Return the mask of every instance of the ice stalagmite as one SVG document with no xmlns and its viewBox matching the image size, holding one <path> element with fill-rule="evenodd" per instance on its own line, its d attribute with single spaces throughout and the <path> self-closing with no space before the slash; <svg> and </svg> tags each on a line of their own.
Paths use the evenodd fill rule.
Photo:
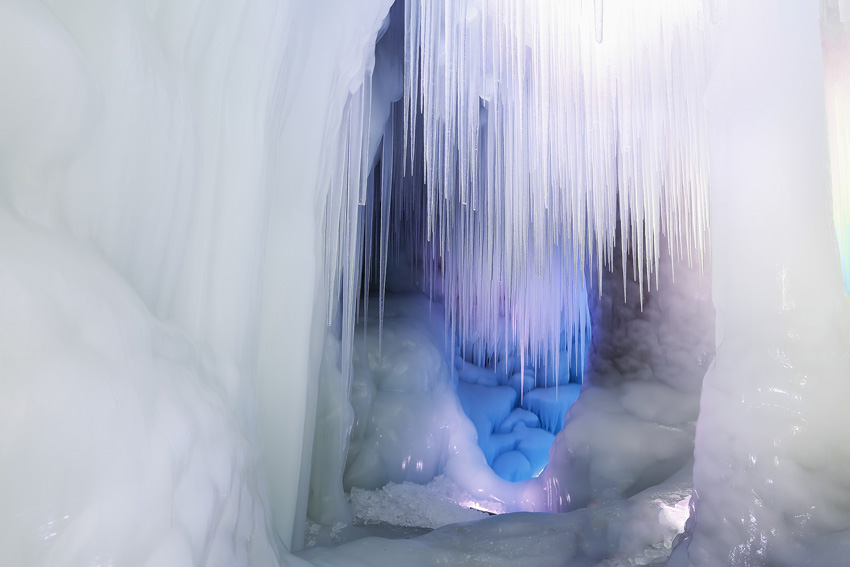
<svg viewBox="0 0 850 567">
<path fill-rule="evenodd" d="M 718 44 L 718 56 L 706 100 L 711 151 L 713 288 L 717 317 L 717 351 L 715 363 L 705 378 L 696 437 L 693 509 L 685 541 L 674 550 L 671 567 L 844 565 L 850 550 L 850 450 L 846 442 L 850 429 L 846 401 L 850 396 L 847 322 L 850 316 L 841 276 L 831 214 L 823 63 L 817 1 L 775 2 L 753 0 L 731 4 Z"/>
</svg>

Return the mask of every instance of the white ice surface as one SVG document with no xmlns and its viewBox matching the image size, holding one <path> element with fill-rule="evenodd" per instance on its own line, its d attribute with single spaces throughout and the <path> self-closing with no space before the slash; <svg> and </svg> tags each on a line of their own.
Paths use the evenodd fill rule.
<svg viewBox="0 0 850 567">
<path fill-rule="evenodd" d="M 345 487 L 379 488 L 390 482 L 400 483 L 406 481 L 426 483 L 442 472 L 452 453 L 452 434 L 465 426 L 442 349 L 435 343 L 427 324 L 415 318 L 397 315 L 395 311 L 405 302 L 420 303 L 412 308 L 422 307 L 426 300 L 422 296 L 398 300 L 387 300 L 383 332 L 383 352 L 378 356 L 376 325 L 364 336 L 359 329 L 355 336 L 354 376 L 351 397 L 355 413 L 344 483 Z"/>
</svg>

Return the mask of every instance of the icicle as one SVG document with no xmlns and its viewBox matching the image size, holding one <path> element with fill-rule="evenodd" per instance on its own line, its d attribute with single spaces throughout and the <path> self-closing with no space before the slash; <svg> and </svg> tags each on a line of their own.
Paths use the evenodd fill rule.
<svg viewBox="0 0 850 567">
<path fill-rule="evenodd" d="M 374 248 L 373 232 L 375 220 L 374 215 L 374 210 L 375 186 L 376 180 L 373 172 L 369 176 L 366 183 L 368 186 L 366 193 L 366 205 L 364 208 L 364 228 L 363 249 L 364 261 L 362 298 L 363 296 L 363 311 L 364 341 L 366 334 L 365 330 L 368 328 L 368 307 L 371 283 L 372 265 L 372 260 Z"/>
<path fill-rule="evenodd" d="M 382 146 L 381 171 L 381 207 L 379 242 L 380 252 L 379 305 L 378 355 L 381 359 L 385 291 L 387 272 L 388 250 L 390 226 L 390 218 L 392 203 L 392 185 L 394 181 L 393 173 L 394 163 L 394 134 L 396 119 L 396 104 L 391 109 L 389 121 L 385 128 Z M 406 107 L 403 112 L 407 112 Z"/>
<path fill-rule="evenodd" d="M 594 0 L 594 24 L 595 38 L 597 43 L 602 43 L 603 39 L 603 0 Z"/>
</svg>

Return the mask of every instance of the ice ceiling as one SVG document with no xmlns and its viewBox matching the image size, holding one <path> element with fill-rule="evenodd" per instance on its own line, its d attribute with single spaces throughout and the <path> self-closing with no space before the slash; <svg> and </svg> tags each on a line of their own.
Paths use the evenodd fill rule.
<svg viewBox="0 0 850 567">
<path fill-rule="evenodd" d="M 304 1 L 11 0 L 0 4 L 0 520 L 0 563 L 12 565 L 280 565 L 517 563 L 592 565 L 667 561 L 674 521 L 692 490 L 689 522 L 669 561 L 673 567 L 842 565 L 850 549 L 848 304 L 840 271 L 848 269 L 850 44 L 850 5 L 843 0 L 597 0 Z M 412 469 L 448 480 L 480 508 L 565 511 L 557 516 L 508 515 L 405 542 L 366 540 L 328 552 L 289 553 L 303 544 L 306 518 L 329 526 L 350 520 L 355 500 L 343 490 L 397 478 L 374 454 L 394 455 L 392 444 L 374 445 L 358 414 L 393 416 L 389 397 L 405 400 L 409 431 L 431 428 Z M 492 472 L 481 430 L 457 396 L 503 373 L 507 382 L 519 370 L 519 396 L 526 396 L 526 367 L 554 376 L 586 364 L 585 382 L 539 477 L 513 484 Z M 491 443 L 528 426 L 520 412 Z M 395 267 L 413 268 L 413 290 L 398 283 Z M 704 354 L 717 351 L 706 375 Z M 431 312 L 421 290 L 440 306 Z"/>
</svg>

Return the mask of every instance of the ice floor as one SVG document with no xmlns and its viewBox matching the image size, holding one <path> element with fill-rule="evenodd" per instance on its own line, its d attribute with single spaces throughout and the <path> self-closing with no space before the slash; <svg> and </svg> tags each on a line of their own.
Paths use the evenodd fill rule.
<svg viewBox="0 0 850 567">
<path fill-rule="evenodd" d="M 376 567 L 403 565 L 411 567 L 442 565 L 469 566 L 511 566 L 519 564 L 530 567 L 558 566 L 583 567 L 665 566 L 674 537 L 681 531 L 688 516 L 688 502 L 691 491 L 691 468 L 685 467 L 661 485 L 646 490 L 626 500 L 590 507 L 565 514 L 519 513 L 500 515 L 464 523 L 451 524 L 411 539 L 390 539 L 386 537 L 367 537 L 332 547 L 314 547 L 296 555 L 317 567 L 333 566 Z M 410 495 L 399 490 L 387 498 L 387 505 L 399 505 L 409 498 L 418 504 L 417 512 L 427 515 L 441 508 L 439 493 L 433 495 L 435 505 L 431 510 L 415 488 Z M 337 534 L 338 540 L 375 535 L 384 535 L 385 527 Z"/>
</svg>

